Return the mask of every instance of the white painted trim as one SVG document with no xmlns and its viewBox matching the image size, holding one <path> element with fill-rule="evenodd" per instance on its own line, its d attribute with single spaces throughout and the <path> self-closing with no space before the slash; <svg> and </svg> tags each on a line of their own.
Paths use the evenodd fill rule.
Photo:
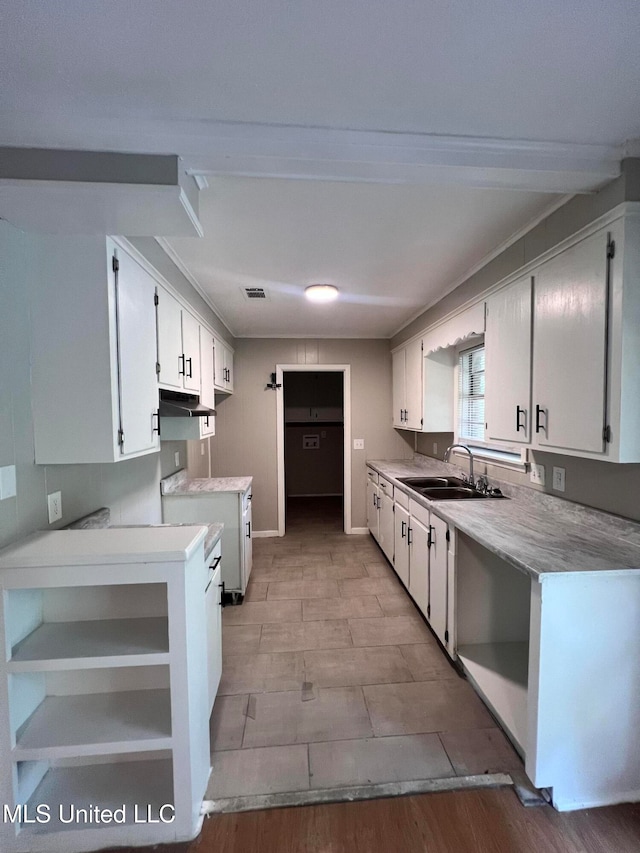
<svg viewBox="0 0 640 853">
<path fill-rule="evenodd" d="M 280 536 L 278 530 L 264 530 L 260 531 L 254 530 L 252 532 L 252 538 L 272 538 Z"/>
<path fill-rule="evenodd" d="M 370 532 L 368 528 L 366 527 L 354 527 L 356 528 L 351 528 L 350 532 L 351 534 L 362 535 L 368 534 Z"/>
<path fill-rule="evenodd" d="M 284 400 L 283 377 L 284 372 L 343 372 L 343 424 L 344 458 L 343 464 L 344 480 L 343 506 L 344 518 L 344 532 L 348 534 L 352 532 L 351 525 L 351 484 L 352 477 L 351 454 L 351 387 L 350 364 L 276 364 L 277 399 L 276 404 L 277 452 L 278 536 L 285 536 L 286 497 L 285 492 L 284 413 Z"/>
<path fill-rule="evenodd" d="M 202 286 L 173 248 L 164 237 L 154 237 L 157 243 L 182 274 L 225 326 L 231 334 L 235 336 L 234 332 L 230 328 L 228 323 L 218 308 Z M 211 332 L 218 338 L 221 339 L 226 346 L 233 351 L 232 348 L 224 338 L 218 333 Z"/>
<path fill-rule="evenodd" d="M 197 215 L 184 189 L 180 188 L 179 200 L 186 214 L 194 228 L 198 237 L 204 237 L 204 231 Z M 197 185 L 197 179 L 194 179 Z"/>
<path fill-rule="evenodd" d="M 539 266 L 590 236 L 601 229 L 625 216 L 640 216 L 640 202 L 623 202 L 591 222 L 525 265 L 513 271 L 480 294 L 475 296 L 435 322 L 393 348 L 390 352 L 395 352 L 420 339 L 427 333 L 437 328 L 477 304 L 486 300 L 489 296 L 506 287 L 521 277 L 532 274 Z M 425 308 L 420 314 L 429 309 Z"/>
</svg>

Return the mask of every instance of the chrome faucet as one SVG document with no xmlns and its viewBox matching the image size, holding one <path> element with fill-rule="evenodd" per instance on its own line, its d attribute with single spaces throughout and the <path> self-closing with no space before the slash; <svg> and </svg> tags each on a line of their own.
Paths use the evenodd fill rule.
<svg viewBox="0 0 640 853">
<path fill-rule="evenodd" d="M 445 452 L 443 458 L 445 462 L 449 462 L 450 453 L 455 448 L 460 448 L 468 452 L 469 456 L 469 482 L 474 486 L 474 473 L 473 464 L 474 466 L 473 454 L 471 450 L 467 445 L 457 443 L 448 447 Z"/>
</svg>

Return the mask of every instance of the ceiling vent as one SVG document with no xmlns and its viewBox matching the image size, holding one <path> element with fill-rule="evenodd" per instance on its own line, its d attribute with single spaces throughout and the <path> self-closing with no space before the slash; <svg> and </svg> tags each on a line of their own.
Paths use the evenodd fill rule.
<svg viewBox="0 0 640 853">
<path fill-rule="evenodd" d="M 254 300 L 267 300 L 268 298 L 267 294 L 264 288 L 260 287 L 246 287 L 241 289 L 245 299 L 253 301 Z"/>
</svg>

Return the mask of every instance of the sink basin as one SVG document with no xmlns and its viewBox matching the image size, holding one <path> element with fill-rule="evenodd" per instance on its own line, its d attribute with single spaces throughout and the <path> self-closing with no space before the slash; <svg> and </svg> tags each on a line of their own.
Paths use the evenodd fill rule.
<svg viewBox="0 0 640 853">
<path fill-rule="evenodd" d="M 466 486 L 465 481 L 457 477 L 444 477 L 417 477 L 397 478 L 403 483 L 415 489 L 452 487 L 462 487 Z"/>
<path fill-rule="evenodd" d="M 453 500 L 476 499 L 485 499 L 489 496 L 470 487 L 461 486 L 455 487 L 447 487 L 423 488 L 415 489 L 422 495 L 432 500 Z"/>
</svg>

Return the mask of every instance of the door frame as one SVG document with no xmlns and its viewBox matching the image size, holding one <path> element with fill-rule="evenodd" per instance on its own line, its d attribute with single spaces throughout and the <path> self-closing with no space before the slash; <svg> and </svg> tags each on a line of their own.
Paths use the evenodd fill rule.
<svg viewBox="0 0 640 853">
<path fill-rule="evenodd" d="M 284 372 L 334 372 L 343 374 L 343 439 L 344 443 L 343 456 L 343 528 L 345 533 L 352 534 L 351 519 L 351 423 L 350 364 L 276 364 L 277 420 L 277 480 L 278 502 L 278 536 L 283 537 L 285 533 L 286 496 L 285 491 L 285 430 L 284 407 Z"/>
</svg>

